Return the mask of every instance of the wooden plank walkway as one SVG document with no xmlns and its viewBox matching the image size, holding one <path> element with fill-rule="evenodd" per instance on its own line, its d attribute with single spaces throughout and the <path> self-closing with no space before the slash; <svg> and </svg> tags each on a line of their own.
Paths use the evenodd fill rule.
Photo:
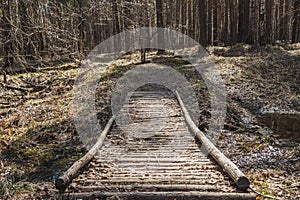
<svg viewBox="0 0 300 200">
<path fill-rule="evenodd" d="M 115 122 L 107 135 L 102 147 L 93 158 L 84 172 L 74 179 L 61 196 L 64 199 L 255 199 L 255 197 L 244 191 L 238 190 L 230 178 L 216 162 L 213 158 L 202 153 L 200 148 L 201 144 L 193 137 L 186 122 L 181 108 L 175 95 L 169 91 L 159 91 L 137 91 L 132 93 L 128 104 L 124 105 L 122 112 L 125 114 L 128 112 L 133 122 L 120 128 Z"/>
</svg>

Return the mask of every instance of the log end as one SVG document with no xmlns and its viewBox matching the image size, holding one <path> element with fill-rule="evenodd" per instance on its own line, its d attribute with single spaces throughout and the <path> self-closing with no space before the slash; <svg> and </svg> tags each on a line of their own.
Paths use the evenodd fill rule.
<svg viewBox="0 0 300 200">
<path fill-rule="evenodd" d="M 236 183 L 237 187 L 241 190 L 247 190 L 249 187 L 250 183 L 249 179 L 245 176 L 240 176 L 242 177 L 239 177 Z"/>
<path fill-rule="evenodd" d="M 69 182 L 69 178 L 67 176 L 63 175 L 61 176 L 57 179 L 55 181 L 55 187 L 61 192 L 65 191 L 65 189 L 66 189 Z"/>
</svg>

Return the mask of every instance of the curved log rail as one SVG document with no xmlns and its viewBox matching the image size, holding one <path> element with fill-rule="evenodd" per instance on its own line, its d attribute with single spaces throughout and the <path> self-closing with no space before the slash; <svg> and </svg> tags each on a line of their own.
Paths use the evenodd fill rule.
<svg viewBox="0 0 300 200">
<path fill-rule="evenodd" d="M 202 131 L 200 131 L 191 118 L 186 107 L 185 106 L 178 92 L 176 90 L 176 95 L 182 109 L 186 122 L 191 130 L 199 140 L 209 155 L 211 155 L 224 170 L 232 179 L 235 183 L 239 189 L 245 190 L 249 188 L 250 183 L 248 179 L 241 170 L 239 170 L 237 166 L 222 153 L 205 135 Z"/>
<path fill-rule="evenodd" d="M 57 179 L 55 184 L 63 199 L 104 199 L 116 197 L 116 199 L 220 199 L 255 199 L 254 195 L 246 192 L 250 183 L 246 176 L 239 170 L 237 166 L 233 163 L 213 145 L 209 139 L 199 130 L 192 120 L 179 94 L 167 93 L 159 91 L 135 91 L 131 96 L 132 101 L 124 105 L 126 112 L 131 111 L 133 123 L 125 131 L 116 125 L 114 116 L 110 119 L 95 145 L 91 148 L 87 154 L 77 161 L 64 173 Z M 135 126 L 146 127 L 145 135 L 139 136 L 129 134 L 137 128 Z M 161 129 L 152 129 L 147 124 L 150 119 L 154 119 L 152 126 L 161 125 L 160 121 L 166 121 L 165 127 Z M 204 154 L 199 147 L 204 147 L 208 154 Z M 87 168 L 79 174 L 80 169 L 88 164 Z M 195 137 L 200 141 L 201 146 L 195 141 Z M 163 109 L 166 116 L 160 115 Z"/>
<path fill-rule="evenodd" d="M 61 191 L 64 191 L 68 185 L 76 175 L 78 175 L 79 170 L 89 163 L 94 156 L 96 155 L 97 151 L 101 148 L 103 144 L 107 134 L 110 130 L 115 119 L 115 116 L 112 116 L 110 120 L 109 120 L 97 141 L 93 147 L 81 158 L 77 161 L 64 173 L 55 181 L 55 187 Z"/>
</svg>

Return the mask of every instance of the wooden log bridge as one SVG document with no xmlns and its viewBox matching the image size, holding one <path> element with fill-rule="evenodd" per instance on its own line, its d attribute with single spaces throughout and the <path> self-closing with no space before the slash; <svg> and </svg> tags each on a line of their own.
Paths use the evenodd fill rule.
<svg viewBox="0 0 300 200">
<path fill-rule="evenodd" d="M 66 199 L 255 199 L 254 195 L 247 192 L 250 183 L 246 176 L 226 156 L 222 154 L 198 128 L 192 120 L 179 94 L 160 89 L 134 91 L 127 104 L 123 105 L 121 113 L 129 113 L 132 122 L 121 126 L 114 122 L 114 116 L 110 119 L 95 145 L 90 149 L 88 153 L 76 162 L 56 180 L 56 187 L 60 190 L 59 199 Z M 204 154 L 201 150 L 202 145 L 209 154 Z"/>
</svg>

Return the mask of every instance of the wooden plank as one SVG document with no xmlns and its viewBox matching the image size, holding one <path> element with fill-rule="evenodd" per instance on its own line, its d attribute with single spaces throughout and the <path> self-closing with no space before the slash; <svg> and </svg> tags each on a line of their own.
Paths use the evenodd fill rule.
<svg viewBox="0 0 300 200">
<path fill-rule="evenodd" d="M 115 179 L 113 180 L 111 179 L 99 179 L 93 178 L 95 179 L 85 179 L 77 180 L 73 183 L 83 182 L 83 185 L 87 185 L 94 184 L 92 185 L 103 184 L 119 184 L 123 185 L 130 184 L 146 184 L 144 183 L 151 184 L 187 184 L 191 185 L 196 184 L 206 184 L 209 182 L 213 185 L 218 181 L 214 180 L 198 180 L 192 179 L 194 180 L 177 179 L 171 179 L 173 178 L 165 179 L 153 179 L 145 177 L 141 177 L 139 178 Z M 228 179 L 225 183 L 224 179 L 223 182 L 219 182 L 217 186 L 225 186 L 228 188 L 229 183 Z M 231 187 L 232 190 L 235 187 Z"/>
<path fill-rule="evenodd" d="M 157 162 L 163 163 L 161 162 L 168 163 L 179 163 L 183 161 L 187 161 L 188 159 L 185 158 L 185 159 L 179 157 L 169 158 L 148 158 L 138 157 L 134 158 L 122 157 L 121 158 L 117 158 L 113 159 L 112 160 L 116 162 L 124 162 L 139 163 L 144 162 L 142 163 Z M 107 160 L 103 159 L 97 159 L 99 163 L 100 162 L 104 162 Z M 199 162 L 199 164 L 203 164 L 205 163 Z"/>
<path fill-rule="evenodd" d="M 143 172 L 138 172 L 134 173 L 126 172 L 124 173 L 120 172 L 116 172 L 104 174 L 107 172 L 98 172 L 100 173 L 94 172 L 89 172 L 91 180 L 95 179 L 96 180 L 110 179 L 111 180 L 120 180 L 127 181 L 126 178 L 148 179 L 159 180 L 171 179 L 173 181 L 178 179 L 179 180 L 183 180 L 183 179 L 187 181 L 189 180 L 193 180 L 202 179 L 197 181 L 199 182 L 204 181 L 230 180 L 230 178 L 224 178 L 223 174 L 215 173 L 217 172 L 212 170 L 204 171 L 199 171 L 191 174 L 185 173 L 180 174 L 179 172 L 177 173 L 170 173 L 172 172 L 165 173 L 161 171 L 155 172 L 156 171 L 148 172 L 146 170 Z M 208 180 L 204 180 L 204 178 L 208 178 Z"/>
<path fill-rule="evenodd" d="M 179 140 L 177 144 L 177 142 L 172 144 L 170 138 L 169 142 L 171 143 L 167 144 L 159 144 L 158 142 L 156 143 L 152 143 L 148 140 L 149 141 L 144 141 L 144 143 L 138 141 L 130 143 L 129 145 L 127 142 L 128 148 L 134 150 L 135 148 L 140 150 L 144 148 L 146 148 L 146 150 L 159 150 L 156 148 L 160 147 L 164 147 L 165 150 L 173 150 L 174 152 L 177 150 L 184 150 L 199 149 L 199 147 L 195 146 L 193 146 L 187 145 L 183 143 L 183 145 L 180 144 L 180 142 Z M 174 149 L 175 147 L 179 147 L 175 149 Z M 132 145 L 132 146 L 128 146 L 130 145 Z M 167 149 L 168 148 L 170 149 Z"/>
<path fill-rule="evenodd" d="M 99 176 L 107 177 L 122 178 L 126 177 L 135 178 L 144 177 L 159 178 L 163 176 L 170 177 L 178 178 L 179 177 L 183 177 L 187 179 L 203 178 L 205 177 L 209 178 L 209 177 L 218 179 L 223 180 L 224 178 L 222 174 L 214 174 L 214 172 L 210 173 L 206 173 L 205 171 L 196 171 L 191 173 L 183 172 L 180 173 L 179 171 L 175 172 L 171 173 L 173 172 L 155 171 L 145 171 L 126 172 L 120 171 L 121 172 L 117 171 L 112 173 L 106 174 L 102 173 L 104 174 L 99 173 Z"/>
<path fill-rule="evenodd" d="M 148 158 L 154 159 L 161 158 L 167 158 L 180 159 L 184 158 L 189 159 L 194 159 L 194 160 L 198 159 L 198 156 L 196 155 L 180 155 L 180 157 L 179 157 L 175 154 L 159 154 L 161 155 L 156 154 L 152 155 L 146 154 L 135 154 L 117 153 L 119 154 L 114 154 L 114 156 L 113 157 L 109 155 L 102 155 L 104 156 L 100 159 L 98 159 L 98 162 L 103 162 L 107 161 L 107 159 L 111 160 L 114 159 L 117 161 L 119 160 L 118 156 L 127 157 L 125 158 L 132 159 L 145 158 L 146 155 L 147 157 Z M 205 164 L 206 163 L 213 164 L 211 161 L 207 160 L 206 161 L 202 161 L 200 162 Z M 108 157 L 110 158 L 105 158 Z"/>
<path fill-rule="evenodd" d="M 93 165 L 91 166 L 105 166 L 115 168 L 134 168 L 138 169 L 143 168 L 153 169 L 158 168 L 164 168 L 173 169 L 182 168 L 189 169 L 193 168 L 199 170 L 212 168 L 213 169 L 222 169 L 220 166 L 214 163 L 207 163 L 199 161 L 200 162 L 186 163 L 188 162 L 176 163 L 154 163 L 156 162 L 148 163 L 144 162 L 138 163 L 116 162 L 113 160 L 109 161 L 111 162 L 93 162 Z"/>
<path fill-rule="evenodd" d="M 173 174 L 165 175 L 163 174 L 154 176 L 153 174 L 146 175 L 144 176 L 140 175 L 136 175 L 124 174 L 126 175 L 118 174 L 109 174 L 111 175 L 103 176 L 99 177 L 98 182 L 100 182 L 101 183 L 103 179 L 107 179 L 111 182 L 123 180 L 123 182 L 127 182 L 128 180 L 126 179 L 137 179 L 144 180 L 144 183 L 153 180 L 151 181 L 155 180 L 159 181 L 168 180 L 172 181 L 179 180 L 179 181 L 184 179 L 187 180 L 198 180 L 197 184 L 206 184 L 210 183 L 215 184 L 221 184 L 223 183 L 225 179 L 220 178 L 222 177 L 214 176 L 206 176 L 198 175 L 200 176 L 193 175 L 195 176 L 181 175 L 171 175 Z M 97 181 L 97 178 L 92 176 L 90 177 L 86 177 L 88 178 L 92 178 Z"/>
<path fill-rule="evenodd" d="M 97 198 L 101 200 L 105 200 L 109 198 L 115 197 L 115 199 L 122 198 L 138 200 L 172 200 L 176 197 L 176 200 L 212 200 L 216 199 L 221 200 L 255 200 L 255 195 L 243 193 L 225 193 L 203 192 L 123 192 L 125 193 L 119 192 L 114 193 L 104 192 L 92 192 L 88 193 L 71 193 L 63 195 L 64 198 L 69 199 L 90 199 Z"/>
<path fill-rule="evenodd" d="M 199 167 L 199 165 L 198 164 L 194 165 L 187 164 L 183 165 L 177 165 L 161 164 L 150 164 L 145 165 L 144 163 L 134 164 L 132 164 L 126 163 L 122 165 L 118 165 L 108 166 L 108 164 L 93 164 L 93 166 L 100 167 L 113 168 L 126 169 L 128 168 L 134 170 L 144 170 L 142 169 L 149 170 L 190 170 L 200 170 L 204 172 L 205 173 L 210 172 L 209 168 L 207 167 Z M 212 169 L 213 169 L 217 168 L 213 165 Z M 221 173 L 215 170 L 213 170 L 217 173 Z"/>
<path fill-rule="evenodd" d="M 138 184 L 124 185 L 114 185 L 104 184 L 106 185 L 98 186 L 83 186 L 76 188 L 80 191 L 88 192 L 99 191 L 115 190 L 119 191 L 126 190 L 126 191 L 133 190 L 144 190 L 165 191 L 172 191 L 188 190 L 209 191 L 221 191 L 222 189 L 223 188 L 213 185 L 203 185 L 175 184 L 166 185 L 158 184 L 142 184 L 136 185 Z"/>
</svg>

